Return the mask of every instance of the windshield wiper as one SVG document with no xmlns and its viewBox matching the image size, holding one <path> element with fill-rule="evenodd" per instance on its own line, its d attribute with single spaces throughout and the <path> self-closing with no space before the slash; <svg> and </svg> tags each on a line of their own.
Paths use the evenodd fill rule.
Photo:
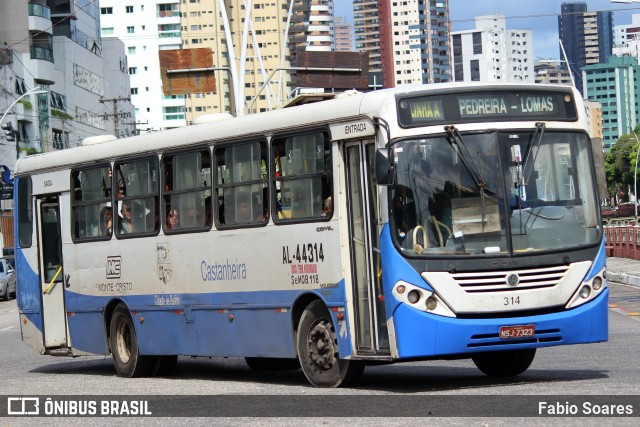
<svg viewBox="0 0 640 427">
<path fill-rule="evenodd" d="M 536 128 L 527 146 L 527 150 L 522 161 L 523 167 L 522 172 L 527 174 L 522 184 L 527 185 L 524 183 L 528 182 L 529 177 L 534 166 L 528 168 L 530 161 L 533 155 L 533 161 L 532 165 L 534 165 L 536 160 L 543 137 L 546 126 L 544 122 L 538 122 L 535 124 Z M 517 183 L 520 185 L 520 182 Z"/>
<path fill-rule="evenodd" d="M 459 132 L 455 126 L 445 126 L 444 129 L 447 134 L 447 140 L 454 151 L 473 180 L 478 189 L 483 192 L 486 187 L 486 183 L 481 173 L 469 152 Z M 495 194 L 491 189 L 490 191 Z"/>
</svg>

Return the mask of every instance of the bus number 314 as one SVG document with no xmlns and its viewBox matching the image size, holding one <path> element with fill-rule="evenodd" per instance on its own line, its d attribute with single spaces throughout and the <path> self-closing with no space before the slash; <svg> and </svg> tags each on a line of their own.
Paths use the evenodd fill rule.
<svg viewBox="0 0 640 427">
<path fill-rule="evenodd" d="M 507 306 L 519 305 L 520 303 L 520 297 L 518 296 L 514 297 L 504 297 L 504 305 Z"/>
<path fill-rule="evenodd" d="M 282 260 L 283 264 L 291 264 L 293 261 L 310 263 L 317 262 L 323 262 L 324 258 L 323 247 L 322 243 L 305 243 L 296 245 L 295 251 L 288 246 L 282 246 Z"/>
</svg>

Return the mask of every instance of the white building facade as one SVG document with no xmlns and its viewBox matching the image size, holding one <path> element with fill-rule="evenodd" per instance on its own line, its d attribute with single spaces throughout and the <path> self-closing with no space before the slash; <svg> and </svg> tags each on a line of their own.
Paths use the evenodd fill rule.
<svg viewBox="0 0 640 427">
<path fill-rule="evenodd" d="M 505 17 L 501 15 L 476 16 L 476 29 L 452 32 L 451 39 L 451 44 L 453 51 L 453 81 L 491 81 L 514 82 L 534 82 L 535 75 L 534 71 L 533 38 L 531 30 L 523 30 L 507 29 Z"/>
<path fill-rule="evenodd" d="M 104 39 L 115 38 L 122 40 L 126 48 L 127 64 L 131 88 L 130 93 L 131 101 L 135 107 L 135 116 L 138 131 L 142 133 L 184 126 L 187 124 L 185 114 L 185 98 L 181 95 L 164 96 L 162 84 L 158 51 L 182 48 L 180 5 L 180 0 L 165 0 L 161 3 L 154 0 L 141 0 L 133 2 L 124 2 L 117 0 L 100 0 L 101 35 Z"/>
</svg>

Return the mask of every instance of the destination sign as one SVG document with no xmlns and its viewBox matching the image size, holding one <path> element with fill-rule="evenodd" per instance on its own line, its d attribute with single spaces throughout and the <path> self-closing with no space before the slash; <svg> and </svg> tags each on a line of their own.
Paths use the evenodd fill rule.
<svg viewBox="0 0 640 427">
<path fill-rule="evenodd" d="M 510 90 L 470 93 L 455 93 L 432 95 L 398 99 L 398 110 L 399 124 L 404 127 L 410 127 L 443 124 L 500 121 L 530 121 L 547 120 L 574 121 L 578 119 L 574 99 L 570 92 L 531 91 L 525 92 Z"/>
</svg>

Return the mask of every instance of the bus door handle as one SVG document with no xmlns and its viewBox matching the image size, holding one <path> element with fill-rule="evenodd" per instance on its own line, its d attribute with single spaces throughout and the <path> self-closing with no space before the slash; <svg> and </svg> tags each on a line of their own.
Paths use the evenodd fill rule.
<svg viewBox="0 0 640 427">
<path fill-rule="evenodd" d="M 60 265 L 56 273 L 47 287 L 43 290 L 43 294 L 48 294 L 53 287 L 55 282 L 55 281 L 61 272 L 62 270 L 62 265 Z"/>
</svg>

